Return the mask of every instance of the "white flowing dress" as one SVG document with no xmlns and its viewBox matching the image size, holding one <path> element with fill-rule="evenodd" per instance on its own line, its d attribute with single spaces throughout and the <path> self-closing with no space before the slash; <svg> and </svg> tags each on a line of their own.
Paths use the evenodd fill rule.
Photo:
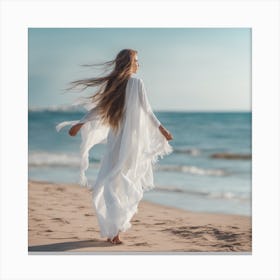
<svg viewBox="0 0 280 280">
<path fill-rule="evenodd" d="M 154 188 L 154 182 L 152 165 L 158 161 L 158 158 L 171 153 L 173 149 L 159 130 L 160 122 L 154 114 L 149 103 L 143 81 L 134 74 L 132 74 L 128 81 L 126 88 L 125 97 L 124 117 L 120 126 L 118 132 L 114 133 L 110 127 L 102 124 L 94 106 L 88 112 L 81 120 L 69 121 L 61 123 L 56 126 L 57 131 L 68 125 L 73 125 L 79 123 L 84 123 L 81 129 L 81 133 L 82 141 L 80 149 L 81 155 L 81 162 L 80 185 L 86 186 L 92 190 L 93 204 L 97 215 L 101 237 L 107 237 L 111 238 L 117 235 L 119 231 L 123 232 L 131 227 L 130 220 L 137 211 L 138 205 L 143 196 L 144 191 Z M 90 186 L 84 173 L 88 169 L 89 161 L 88 157 L 90 149 L 98 143 L 102 143 L 106 145 L 104 155 L 101 161 L 100 169 L 94 184 Z"/>
</svg>

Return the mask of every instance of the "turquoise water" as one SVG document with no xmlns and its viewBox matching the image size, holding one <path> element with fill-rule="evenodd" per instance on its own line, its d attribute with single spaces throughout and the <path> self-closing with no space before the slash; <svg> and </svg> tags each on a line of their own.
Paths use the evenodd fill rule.
<svg viewBox="0 0 280 280">
<path fill-rule="evenodd" d="M 155 112 L 162 124 L 173 134 L 174 140 L 169 143 L 175 148 L 172 154 L 160 160 L 154 171 L 154 178 L 157 189 L 145 193 L 144 199 L 162 204 L 193 211 L 240 214 L 251 216 L 251 113 L 191 112 Z M 62 121 L 80 119 L 85 112 L 51 111 L 46 110 L 40 111 L 33 111 L 29 110 L 29 136 L 29 179 L 56 182 L 77 183 L 79 179 L 79 155 L 80 135 L 73 137 L 68 136 L 66 128 L 58 134 L 55 129 L 56 124 Z M 94 181 L 97 175 L 104 148 L 103 144 L 99 144 L 92 149 L 90 155 L 90 165 L 87 175 L 90 181 Z"/>
</svg>

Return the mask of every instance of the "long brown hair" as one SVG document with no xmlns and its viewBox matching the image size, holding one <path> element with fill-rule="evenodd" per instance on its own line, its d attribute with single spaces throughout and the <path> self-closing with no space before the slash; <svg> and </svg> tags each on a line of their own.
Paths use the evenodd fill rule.
<svg viewBox="0 0 280 280">
<path fill-rule="evenodd" d="M 128 79 L 132 73 L 132 65 L 133 59 L 137 52 L 136 50 L 128 49 L 122 49 L 117 55 L 115 59 L 101 64 L 85 65 L 88 66 L 95 66 L 99 65 L 107 67 L 111 67 L 114 66 L 114 68 L 109 74 L 100 77 L 77 80 L 70 83 L 71 85 L 70 89 L 81 87 L 81 90 L 91 87 L 99 86 L 99 88 L 95 94 L 91 96 L 92 102 L 96 103 L 96 108 L 99 115 L 101 119 L 104 124 L 108 124 L 112 127 L 114 131 L 118 130 L 121 121 L 123 117 L 125 100 L 125 91 Z"/>
</svg>

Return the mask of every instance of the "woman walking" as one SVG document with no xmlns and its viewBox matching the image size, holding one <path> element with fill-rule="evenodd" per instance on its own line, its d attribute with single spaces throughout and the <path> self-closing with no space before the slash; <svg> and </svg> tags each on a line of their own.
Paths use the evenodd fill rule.
<svg viewBox="0 0 280 280">
<path fill-rule="evenodd" d="M 143 192 L 154 187 L 152 165 L 157 162 L 159 157 L 170 154 L 173 150 L 168 141 L 173 139 L 171 133 L 163 127 L 154 114 L 148 101 L 143 81 L 135 75 L 139 67 L 137 55 L 137 51 L 130 49 L 121 50 L 114 60 L 104 64 L 115 67 L 109 74 L 101 77 L 79 80 L 72 82 L 73 88 L 81 86 L 84 88 L 98 86 L 98 91 L 92 97 L 89 112 L 80 120 L 63 122 L 56 126 L 58 132 L 65 125 L 71 125 L 68 135 L 75 136 L 80 130 L 82 139 L 81 150 L 81 172 L 80 185 L 86 185 L 92 190 L 93 202 L 100 228 L 101 237 L 106 237 L 108 241 L 114 244 L 122 244 L 118 234 L 125 231 L 131 227 L 130 220 L 137 211 L 138 205 L 143 196 Z M 99 142 L 106 145 L 99 172 L 93 186 L 89 186 L 85 174 L 88 167 L 88 154 L 90 149 Z"/>
</svg>

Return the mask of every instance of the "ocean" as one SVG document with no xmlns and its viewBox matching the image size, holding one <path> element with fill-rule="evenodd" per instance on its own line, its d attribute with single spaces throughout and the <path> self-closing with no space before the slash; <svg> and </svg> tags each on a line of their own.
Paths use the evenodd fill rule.
<svg viewBox="0 0 280 280">
<path fill-rule="evenodd" d="M 236 214 L 251 216 L 251 195 L 252 191 L 251 178 L 251 112 L 161 112 L 153 112 L 165 127 L 172 133 L 174 139 L 170 143 L 174 149 L 173 153 L 159 160 L 154 169 L 154 178 L 156 189 L 144 193 L 144 200 L 192 211 L 215 213 Z M 79 177 L 79 157 L 80 133 L 75 137 L 68 136 L 68 127 L 57 133 L 55 127 L 61 121 L 80 119 L 86 113 L 81 111 L 41 110 L 30 109 L 28 113 L 28 171 L 29 180 L 37 180 L 61 183 L 78 183 Z M 98 144 L 90 151 L 90 166 L 87 172 L 87 176 L 90 182 L 94 181 L 98 172 L 104 149 L 104 144 Z"/>
</svg>

